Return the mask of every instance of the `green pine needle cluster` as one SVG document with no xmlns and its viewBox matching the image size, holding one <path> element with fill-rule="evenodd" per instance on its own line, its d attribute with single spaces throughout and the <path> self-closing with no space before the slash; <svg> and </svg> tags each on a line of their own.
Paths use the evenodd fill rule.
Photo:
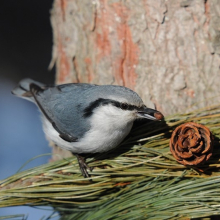
<svg viewBox="0 0 220 220">
<path fill-rule="evenodd" d="M 134 128 L 131 134 L 117 149 L 102 155 L 96 155 L 92 158 L 87 159 L 88 165 L 95 168 L 90 173 L 92 179 L 86 179 L 82 177 L 75 157 L 68 158 L 20 172 L 0 182 L 0 207 L 17 206 L 21 205 L 40 206 L 52 206 L 59 211 L 63 219 L 81 219 L 85 220 L 90 219 L 104 220 L 111 219 L 180 219 L 206 217 L 213 215 L 220 215 L 220 145 L 219 141 L 220 135 L 220 105 L 210 107 L 181 115 L 178 114 L 168 117 L 163 122 L 151 122 Z M 176 126 L 189 121 L 200 123 L 208 127 L 215 137 L 213 155 L 207 163 L 196 167 L 186 167 L 176 162 L 169 150 L 169 140 L 172 133 Z"/>
</svg>

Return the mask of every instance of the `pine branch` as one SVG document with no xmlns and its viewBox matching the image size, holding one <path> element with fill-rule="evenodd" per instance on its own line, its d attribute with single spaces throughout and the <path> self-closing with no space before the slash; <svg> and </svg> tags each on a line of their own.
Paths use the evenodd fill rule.
<svg viewBox="0 0 220 220">
<path fill-rule="evenodd" d="M 220 214 L 220 177 L 219 170 L 220 164 L 219 160 L 220 156 L 219 140 L 220 134 L 220 105 L 184 114 L 167 117 L 165 121 L 159 123 L 151 122 L 134 128 L 131 134 L 121 145 L 117 150 L 87 159 L 89 165 L 95 167 L 91 173 L 91 180 L 83 178 L 79 169 L 76 158 L 73 157 L 36 167 L 16 174 L 0 182 L 0 207 L 24 205 L 36 206 L 43 205 L 55 207 L 61 214 L 63 219 L 69 218 L 74 219 L 138 219 L 142 218 L 147 219 L 173 219 L 202 217 Z M 169 150 L 169 141 L 171 134 L 175 127 L 189 121 L 191 121 L 205 125 L 210 129 L 215 137 L 214 148 L 214 153 L 210 160 L 204 164 L 196 167 L 187 167 L 176 162 Z"/>
</svg>

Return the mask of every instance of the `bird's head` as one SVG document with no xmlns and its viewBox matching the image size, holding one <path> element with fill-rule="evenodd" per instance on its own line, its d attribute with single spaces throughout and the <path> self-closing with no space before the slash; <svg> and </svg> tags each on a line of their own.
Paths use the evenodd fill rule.
<svg viewBox="0 0 220 220">
<path fill-rule="evenodd" d="M 133 121 L 137 119 L 143 118 L 153 120 L 160 120 L 164 117 L 159 111 L 149 108 L 145 106 L 142 100 L 138 95 L 138 94 L 131 90 L 125 87 L 109 85 L 107 86 L 99 86 L 99 91 L 93 94 L 93 99 L 85 109 L 84 112 L 84 117 L 90 117 L 94 113 L 103 117 L 103 121 L 105 117 L 106 118 L 110 118 L 113 120 L 117 120 Z"/>
</svg>

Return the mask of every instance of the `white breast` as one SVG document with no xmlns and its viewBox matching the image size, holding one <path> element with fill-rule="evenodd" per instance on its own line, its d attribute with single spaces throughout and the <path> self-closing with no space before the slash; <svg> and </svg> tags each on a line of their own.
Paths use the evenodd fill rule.
<svg viewBox="0 0 220 220">
<path fill-rule="evenodd" d="M 99 153 L 108 151 L 114 148 L 119 145 L 126 136 L 127 136 L 131 129 L 133 124 L 133 118 L 129 115 L 123 115 L 124 111 L 119 111 L 115 112 L 115 107 L 111 106 L 103 106 L 102 109 L 99 109 L 93 113 L 90 119 L 91 127 L 90 131 L 89 131 L 80 139 L 76 142 L 67 142 L 63 140 L 63 139 L 59 137 L 59 133 L 55 130 L 49 121 L 45 117 L 43 120 L 43 127 L 47 138 L 55 143 L 62 148 L 69 150 L 74 153 Z"/>
</svg>

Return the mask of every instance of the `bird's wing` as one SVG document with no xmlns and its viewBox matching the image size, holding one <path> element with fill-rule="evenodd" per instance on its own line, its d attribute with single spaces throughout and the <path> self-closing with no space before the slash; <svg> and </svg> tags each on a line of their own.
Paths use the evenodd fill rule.
<svg viewBox="0 0 220 220">
<path fill-rule="evenodd" d="M 30 90 L 34 97 L 35 101 L 46 118 L 50 121 L 54 128 L 60 135 L 61 138 L 69 142 L 75 142 L 81 137 L 90 129 L 90 125 L 88 121 L 83 118 L 83 111 L 84 105 L 81 98 L 83 91 L 95 85 L 85 84 L 69 84 L 52 87 L 49 87 L 44 89 L 33 83 L 30 86 Z"/>
</svg>

